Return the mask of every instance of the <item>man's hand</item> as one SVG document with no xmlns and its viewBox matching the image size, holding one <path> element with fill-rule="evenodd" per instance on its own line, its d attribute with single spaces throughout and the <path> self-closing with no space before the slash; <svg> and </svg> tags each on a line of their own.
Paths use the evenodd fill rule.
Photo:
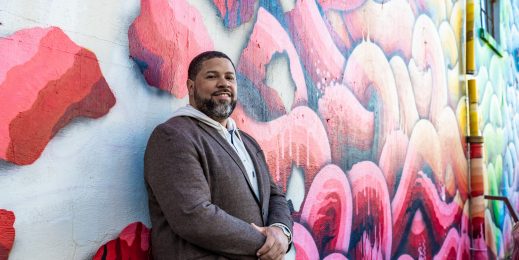
<svg viewBox="0 0 519 260">
<path fill-rule="evenodd" d="M 284 234 L 282 230 L 278 227 L 259 227 L 252 223 L 252 226 L 262 233 L 266 238 L 264 245 L 257 251 L 257 255 L 261 260 L 266 259 L 268 260 L 273 259 L 278 260 L 282 260 L 288 248 L 288 238 Z"/>
</svg>

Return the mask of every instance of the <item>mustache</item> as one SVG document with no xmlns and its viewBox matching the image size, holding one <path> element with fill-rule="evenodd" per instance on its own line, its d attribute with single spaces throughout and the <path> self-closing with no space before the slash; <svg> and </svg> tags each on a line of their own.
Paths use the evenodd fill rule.
<svg viewBox="0 0 519 260">
<path fill-rule="evenodd" d="M 229 90 L 219 90 L 214 92 L 213 91 L 212 96 L 216 96 L 222 94 L 227 94 L 231 97 L 234 97 L 234 94 Z"/>
</svg>

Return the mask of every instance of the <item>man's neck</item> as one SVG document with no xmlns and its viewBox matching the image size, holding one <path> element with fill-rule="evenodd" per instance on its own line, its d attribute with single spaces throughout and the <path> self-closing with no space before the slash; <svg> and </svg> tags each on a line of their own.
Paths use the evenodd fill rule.
<svg viewBox="0 0 519 260">
<path fill-rule="evenodd" d="M 207 116 L 215 121 L 219 123 L 225 128 L 227 128 L 227 126 L 228 118 L 226 118 L 222 120 L 217 120 L 213 118 L 209 117 L 206 113 L 206 117 Z M 194 100 L 193 102 L 190 97 L 190 101 L 188 105 L 203 113 L 203 112 L 198 109 L 194 104 Z"/>
<path fill-rule="evenodd" d="M 214 120 L 220 123 L 223 127 L 227 128 L 227 124 L 228 120 L 227 118 L 223 120 Z"/>
</svg>

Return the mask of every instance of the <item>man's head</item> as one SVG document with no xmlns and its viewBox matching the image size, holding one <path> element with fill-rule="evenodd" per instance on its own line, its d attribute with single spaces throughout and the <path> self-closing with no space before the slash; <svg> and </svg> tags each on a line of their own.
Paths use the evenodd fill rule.
<svg viewBox="0 0 519 260">
<path fill-rule="evenodd" d="M 223 53 L 215 51 L 209 51 L 200 54 L 193 59 L 189 65 L 187 85 L 189 93 L 189 103 L 194 107 L 213 119 L 221 123 L 225 121 L 231 114 L 236 106 L 237 98 L 237 88 L 235 68 L 229 57 Z"/>
</svg>

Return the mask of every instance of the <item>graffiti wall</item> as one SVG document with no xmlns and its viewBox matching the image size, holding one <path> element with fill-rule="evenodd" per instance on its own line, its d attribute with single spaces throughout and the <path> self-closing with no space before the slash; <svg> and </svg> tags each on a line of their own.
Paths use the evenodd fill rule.
<svg viewBox="0 0 519 260">
<path fill-rule="evenodd" d="M 418 258 L 467 259 L 470 255 L 467 158 L 465 154 L 466 106 L 463 77 L 463 55 L 465 2 L 461 1 L 356 0 L 351 1 L 303 0 L 294 1 L 238 0 L 140 0 L 124 1 L 6 0 L 0 3 L 0 259 L 85 259 L 144 258 L 148 249 L 149 221 L 143 175 L 143 155 L 147 139 L 155 126 L 169 118 L 173 111 L 187 103 L 185 83 L 188 63 L 198 52 L 214 49 L 226 52 L 236 63 L 239 86 L 239 104 L 233 115 L 240 128 L 255 137 L 264 150 L 271 175 L 286 193 L 293 212 L 295 249 L 288 254 L 291 259 L 414 259 Z M 517 157 L 513 140 L 506 127 L 515 127 L 515 121 L 507 122 L 501 115 L 515 106 L 516 91 L 508 91 L 510 81 L 496 77 L 496 82 L 491 81 L 494 70 L 506 68 L 489 55 L 487 69 L 477 75 L 492 83 L 488 101 L 494 110 L 488 114 L 491 138 L 500 138 L 501 143 L 493 148 L 488 167 L 502 172 L 499 182 L 492 180 L 497 191 L 505 181 L 511 190 Z M 511 225 L 502 207 L 488 208 L 498 248 L 503 225 Z M 501 153 L 501 168 L 494 162 Z"/>
<path fill-rule="evenodd" d="M 477 37 L 476 49 L 477 75 L 476 79 L 477 83 L 481 118 L 479 126 L 485 143 L 484 159 L 486 168 L 485 185 L 485 194 L 504 196 L 508 197 L 515 209 L 519 210 L 519 195 L 517 191 L 519 187 L 519 169 L 517 151 L 518 141 L 518 109 L 517 105 L 519 94 L 519 59 L 513 55 L 519 48 L 519 2 L 507 0 L 500 2 L 499 12 L 500 26 L 500 37 L 496 40 L 499 45 L 499 52 L 494 51 L 481 37 Z M 485 221 L 486 242 L 492 257 L 504 258 L 510 250 L 512 240 L 511 233 L 513 221 L 510 213 L 502 202 L 497 201 L 493 202 L 486 202 Z M 476 9 L 476 31 L 482 27 L 480 8 L 477 4 Z"/>
</svg>

